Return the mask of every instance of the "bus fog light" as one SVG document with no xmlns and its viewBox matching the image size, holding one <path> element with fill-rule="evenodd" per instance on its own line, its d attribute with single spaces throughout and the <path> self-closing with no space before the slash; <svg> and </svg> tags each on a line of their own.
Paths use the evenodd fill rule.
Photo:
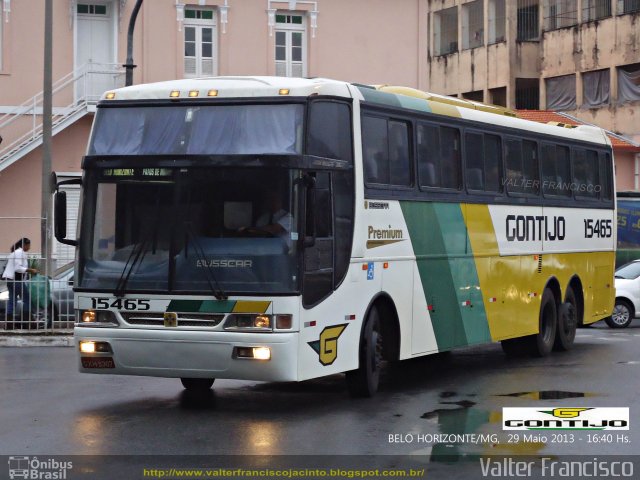
<svg viewBox="0 0 640 480">
<path fill-rule="evenodd" d="M 83 353 L 95 353 L 96 349 L 94 348 L 96 347 L 95 342 L 91 341 L 81 341 L 80 344 L 80 351 Z"/>
<path fill-rule="evenodd" d="M 279 314 L 281 315 L 276 315 L 276 320 L 275 325 L 277 329 L 291 329 L 292 327 L 292 315 L 288 314 Z"/>
<path fill-rule="evenodd" d="M 262 360 L 270 360 L 271 356 L 271 353 L 270 348 L 266 347 L 254 347 L 253 350 L 253 356 L 255 359 Z"/>
<path fill-rule="evenodd" d="M 79 346 L 82 353 L 112 353 L 111 347 L 108 342 L 81 341 Z"/>
<path fill-rule="evenodd" d="M 233 358 L 244 359 L 266 360 L 270 360 L 271 356 L 271 352 L 269 347 L 235 347 L 234 350 Z"/>
</svg>

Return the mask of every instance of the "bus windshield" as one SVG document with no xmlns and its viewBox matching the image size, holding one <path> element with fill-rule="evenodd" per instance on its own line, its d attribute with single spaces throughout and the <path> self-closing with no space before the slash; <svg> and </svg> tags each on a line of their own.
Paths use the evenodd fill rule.
<svg viewBox="0 0 640 480">
<path fill-rule="evenodd" d="M 149 168 L 91 169 L 87 171 L 88 179 L 84 205 L 87 211 L 82 214 L 90 221 L 83 222 L 78 288 L 117 291 L 126 288 L 127 292 L 144 291 L 209 293 L 213 290 L 228 293 L 290 293 L 298 290 L 298 263 L 297 246 L 299 217 L 298 210 L 301 171 L 288 169 L 264 168 L 249 174 L 247 170 L 231 167 Z"/>
<path fill-rule="evenodd" d="M 300 154 L 302 150 L 304 104 L 252 104 L 247 105 L 187 106 L 182 105 L 156 106 L 100 107 L 98 111 L 88 151 L 89 155 L 160 155 L 164 154 L 209 155 L 234 154 Z"/>
</svg>

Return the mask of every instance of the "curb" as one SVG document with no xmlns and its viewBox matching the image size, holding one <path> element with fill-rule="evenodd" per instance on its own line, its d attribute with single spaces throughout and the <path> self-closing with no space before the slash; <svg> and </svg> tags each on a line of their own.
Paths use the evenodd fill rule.
<svg viewBox="0 0 640 480">
<path fill-rule="evenodd" d="M 0 347 L 70 347 L 74 346 L 74 337 L 71 335 L 46 335 L 2 335 L 0 338 Z"/>
</svg>

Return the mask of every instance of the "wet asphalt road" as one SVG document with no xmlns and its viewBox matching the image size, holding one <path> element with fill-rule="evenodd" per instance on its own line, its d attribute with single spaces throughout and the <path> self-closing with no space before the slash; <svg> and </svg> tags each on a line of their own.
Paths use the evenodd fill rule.
<svg viewBox="0 0 640 480">
<path fill-rule="evenodd" d="M 218 380 L 211 395 L 190 398 L 182 389 L 179 380 L 78 374 L 74 348 L 0 348 L 0 455 L 135 454 L 139 455 L 196 454 L 324 455 L 369 454 L 429 455 L 435 452 L 464 455 L 476 453 L 584 454 L 635 453 L 640 451 L 640 429 L 635 424 L 640 406 L 638 383 L 640 368 L 640 319 L 625 330 L 614 331 L 602 324 L 579 330 L 574 350 L 568 353 L 556 354 L 543 359 L 506 359 L 498 344 L 465 349 L 440 357 L 404 362 L 387 372 L 380 393 L 373 399 L 349 399 L 342 375 L 298 384 L 283 384 Z M 572 444 L 531 442 L 508 445 L 506 432 L 501 431 L 499 414 L 504 406 L 631 407 L 631 424 L 627 443 L 588 443 L 586 437 Z M 498 433 L 499 444 L 459 445 L 417 443 L 418 433 Z M 389 443 L 389 434 L 414 434 L 413 443 Z"/>
</svg>

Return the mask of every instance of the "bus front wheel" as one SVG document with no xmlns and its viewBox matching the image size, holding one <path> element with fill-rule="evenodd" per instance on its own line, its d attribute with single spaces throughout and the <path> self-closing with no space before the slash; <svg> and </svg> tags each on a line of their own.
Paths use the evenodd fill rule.
<svg viewBox="0 0 640 480">
<path fill-rule="evenodd" d="M 181 382 L 184 388 L 188 391 L 199 391 L 201 392 L 209 390 L 212 386 L 215 380 L 216 379 L 198 378 L 180 378 Z"/>
<path fill-rule="evenodd" d="M 381 324 L 379 313 L 377 308 L 374 305 L 370 310 L 367 316 L 360 343 L 359 354 L 359 369 L 347 372 L 346 377 L 347 385 L 350 395 L 354 397 L 370 397 L 374 395 L 378 389 L 382 362 L 383 342 Z"/>
<path fill-rule="evenodd" d="M 553 348 L 555 340 L 558 321 L 556 303 L 555 297 L 551 290 L 547 288 L 543 293 L 540 307 L 539 326 L 539 330 L 538 334 L 528 337 L 531 348 L 531 352 L 534 356 L 541 357 L 549 355 Z"/>
</svg>

